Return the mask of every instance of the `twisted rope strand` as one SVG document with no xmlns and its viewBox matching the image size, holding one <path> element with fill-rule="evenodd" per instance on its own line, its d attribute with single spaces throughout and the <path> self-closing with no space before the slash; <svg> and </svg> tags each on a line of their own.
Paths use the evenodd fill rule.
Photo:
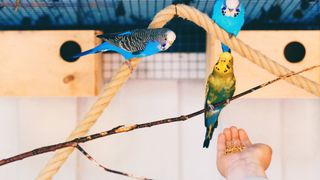
<svg viewBox="0 0 320 180">
<path fill-rule="evenodd" d="M 131 74 L 129 69 L 128 69 L 127 65 L 122 65 L 116 75 L 112 78 L 111 82 L 105 85 L 103 92 L 82 121 L 80 122 L 67 139 L 67 140 L 71 140 L 78 137 L 85 135 L 96 122 L 97 120 L 103 112 L 106 107 L 108 106 L 112 99 L 122 86 L 129 78 Z M 37 178 L 39 180 L 44 180 L 51 179 L 58 171 L 67 159 L 69 155 L 73 152 L 74 148 L 66 148 L 57 151 L 53 157 L 49 161 L 42 171 L 39 174 Z M 133 69 L 135 69 L 140 61 L 140 59 L 132 59 L 131 62 Z"/>
<path fill-rule="evenodd" d="M 176 7 L 178 16 L 185 19 L 193 22 L 207 31 L 208 34 L 212 35 L 228 46 L 233 50 L 237 52 L 242 56 L 264 69 L 273 74 L 279 76 L 287 74 L 293 72 L 275 61 L 258 51 L 252 48 L 239 39 L 233 36 L 230 38 L 228 33 L 222 29 L 215 23 L 207 15 L 192 7 L 186 6 L 188 5 L 178 4 Z M 286 81 L 307 91 L 312 94 L 320 97 L 320 84 L 317 83 L 300 75 L 289 78 Z M 169 18 L 176 14 L 176 11 L 174 5 L 171 5 L 158 13 L 153 20 L 150 25 L 162 26 L 170 20 Z"/>
</svg>

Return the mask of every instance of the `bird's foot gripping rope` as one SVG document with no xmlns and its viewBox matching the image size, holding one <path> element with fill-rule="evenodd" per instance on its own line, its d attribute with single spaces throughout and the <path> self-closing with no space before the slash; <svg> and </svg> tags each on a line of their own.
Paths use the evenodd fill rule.
<svg viewBox="0 0 320 180">
<path fill-rule="evenodd" d="M 130 60 L 126 61 L 125 62 L 125 63 L 128 67 L 131 73 L 133 72 L 133 68 L 131 64 Z"/>
</svg>

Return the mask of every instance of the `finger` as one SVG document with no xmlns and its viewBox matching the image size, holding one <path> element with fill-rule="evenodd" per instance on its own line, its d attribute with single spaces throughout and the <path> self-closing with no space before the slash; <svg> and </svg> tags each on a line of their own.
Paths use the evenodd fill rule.
<svg viewBox="0 0 320 180">
<path fill-rule="evenodd" d="M 237 127 L 233 126 L 230 128 L 231 130 L 232 141 L 233 145 L 237 147 L 241 145 L 240 143 L 239 134 Z"/>
<path fill-rule="evenodd" d="M 240 140 L 242 145 L 247 146 L 245 147 L 252 145 L 252 144 L 245 130 L 241 129 L 239 129 L 239 134 Z"/>
<path fill-rule="evenodd" d="M 231 132 L 229 128 L 225 128 L 223 132 L 223 133 L 225 137 L 225 145 L 228 147 L 232 146 L 231 145 L 232 136 L 231 138 Z"/>
<path fill-rule="evenodd" d="M 220 133 L 218 137 L 217 144 L 217 158 L 218 158 L 222 157 L 225 153 L 226 147 L 226 138 L 224 134 L 222 133 Z"/>
</svg>

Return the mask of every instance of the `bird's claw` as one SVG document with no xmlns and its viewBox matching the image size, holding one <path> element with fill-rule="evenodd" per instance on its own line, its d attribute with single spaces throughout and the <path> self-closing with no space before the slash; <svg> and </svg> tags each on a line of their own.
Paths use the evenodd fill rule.
<svg viewBox="0 0 320 180">
<path fill-rule="evenodd" d="M 209 107 L 211 111 L 214 111 L 214 106 L 210 104 L 209 103 Z"/>
<path fill-rule="evenodd" d="M 128 67 L 130 71 L 131 74 L 133 72 L 133 68 L 130 61 L 125 61 L 125 63 Z"/>
<path fill-rule="evenodd" d="M 226 105 L 230 104 L 230 99 L 227 99 L 225 103 Z"/>
</svg>

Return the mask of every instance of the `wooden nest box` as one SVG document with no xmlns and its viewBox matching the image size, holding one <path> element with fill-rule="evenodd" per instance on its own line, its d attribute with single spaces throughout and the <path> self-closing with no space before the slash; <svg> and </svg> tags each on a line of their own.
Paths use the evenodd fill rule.
<svg viewBox="0 0 320 180">
<path fill-rule="evenodd" d="M 0 64 L 1 69 L 0 74 L 0 95 L 3 96 L 93 96 L 98 95 L 101 84 L 101 63 L 102 59 L 101 54 L 97 54 L 85 56 L 74 62 L 67 62 L 62 57 L 73 53 L 77 47 L 83 51 L 94 47 L 101 42 L 95 37 L 98 32 L 93 30 L 77 31 L 64 31 L 53 31 L 1 31 L 0 34 L 1 43 Z"/>
</svg>

